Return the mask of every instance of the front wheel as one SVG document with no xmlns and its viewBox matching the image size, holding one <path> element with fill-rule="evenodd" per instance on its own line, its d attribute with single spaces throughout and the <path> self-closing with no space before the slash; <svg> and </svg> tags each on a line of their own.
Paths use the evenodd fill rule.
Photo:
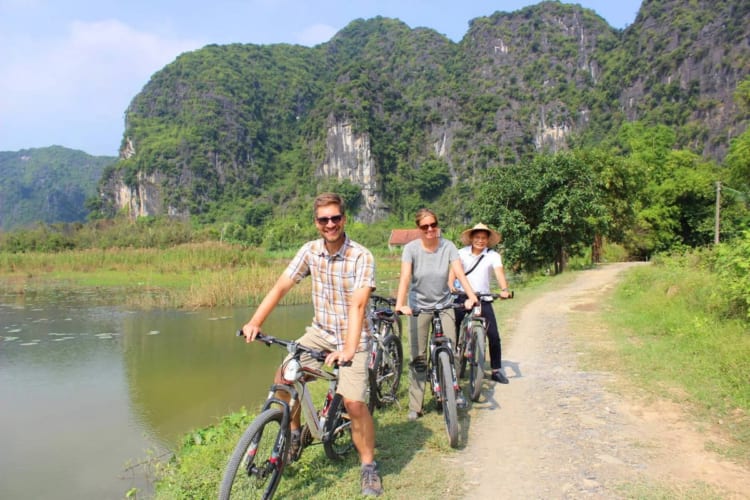
<svg viewBox="0 0 750 500">
<path fill-rule="evenodd" d="M 458 361 L 457 375 L 459 379 L 466 377 L 466 369 L 471 357 L 471 346 L 469 345 L 472 341 L 472 328 L 463 320 L 458 331 L 459 338 L 457 344 L 457 349 L 456 354 Z"/>
<path fill-rule="evenodd" d="M 400 339 L 393 334 L 389 334 L 384 339 L 382 343 L 382 349 L 379 350 L 376 356 L 373 368 L 369 371 L 370 393 L 370 400 L 378 407 L 382 407 L 397 400 L 397 394 L 400 383 L 403 361 L 403 350 Z"/>
<path fill-rule="evenodd" d="M 272 498 L 279 483 L 285 466 L 286 451 L 289 446 L 290 434 L 289 428 L 281 426 L 283 411 L 275 407 L 266 410 L 256 417 L 241 437 L 226 467 L 219 491 L 219 500 L 238 499 L 268 499 Z"/>
<path fill-rule="evenodd" d="M 472 335 L 474 343 L 473 350 L 473 355 L 470 367 L 469 380 L 471 399 L 475 402 L 479 400 L 481 393 L 482 383 L 484 375 L 485 355 L 485 336 L 483 328 L 479 326 L 474 326 Z"/>
<path fill-rule="evenodd" d="M 340 394 L 336 394 L 331 402 L 328 410 L 328 414 L 324 428 L 323 445 L 327 457 L 332 460 L 341 460 L 354 446 L 351 433 L 351 422 L 344 406 L 343 398 Z"/>
<path fill-rule="evenodd" d="M 438 353 L 438 365 L 440 386 L 443 411 L 449 443 L 451 447 L 456 448 L 458 441 L 458 420 L 455 389 L 454 389 L 450 357 L 447 352 L 442 351 Z"/>
</svg>

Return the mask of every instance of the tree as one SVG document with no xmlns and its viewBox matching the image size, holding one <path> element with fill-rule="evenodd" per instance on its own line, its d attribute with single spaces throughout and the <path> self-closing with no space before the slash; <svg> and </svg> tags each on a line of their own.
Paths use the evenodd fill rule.
<svg viewBox="0 0 750 500">
<path fill-rule="evenodd" d="M 536 157 L 529 163 L 508 167 L 498 167 L 491 169 L 481 188 L 476 218 L 499 228 L 505 239 L 506 259 L 530 270 L 538 269 L 551 264 L 555 273 L 563 272 L 568 256 L 580 255 L 584 249 L 593 242 L 595 234 L 606 223 L 606 209 L 599 193 L 593 169 L 578 155 L 568 152 L 551 155 L 545 154 Z"/>
</svg>

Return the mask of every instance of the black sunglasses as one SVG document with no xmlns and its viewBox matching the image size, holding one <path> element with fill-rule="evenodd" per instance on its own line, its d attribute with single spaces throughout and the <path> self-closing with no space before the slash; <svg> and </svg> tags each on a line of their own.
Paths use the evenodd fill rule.
<svg viewBox="0 0 750 500">
<path fill-rule="evenodd" d="M 333 222 L 334 224 L 338 224 L 342 221 L 343 217 L 343 215 L 339 214 L 340 215 L 336 215 L 328 217 L 317 217 L 316 220 L 318 224 L 322 225 L 326 225 L 330 222 Z"/>
<path fill-rule="evenodd" d="M 438 227 L 438 222 L 433 222 L 433 223 L 421 225 L 419 225 L 419 229 L 423 230 L 421 231 L 426 231 L 429 229 L 434 229 Z"/>
</svg>

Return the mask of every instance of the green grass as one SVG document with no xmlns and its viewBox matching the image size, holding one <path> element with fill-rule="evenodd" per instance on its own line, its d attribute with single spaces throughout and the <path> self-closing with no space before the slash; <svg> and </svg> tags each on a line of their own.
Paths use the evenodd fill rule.
<svg viewBox="0 0 750 500">
<path fill-rule="evenodd" d="M 750 455 L 750 339 L 747 321 L 723 318 L 713 302 L 717 299 L 711 297 L 715 276 L 700 266 L 688 266 L 667 258 L 653 265 L 636 268 L 629 273 L 613 295 L 606 315 L 598 319 L 609 326 L 611 345 L 604 349 L 595 347 L 589 361 L 593 366 L 621 373 L 634 385 L 657 397 L 673 400 L 687 408 L 699 419 L 729 438 L 727 445 L 715 445 L 714 449 L 725 456 L 747 462 Z"/>
<path fill-rule="evenodd" d="M 425 416 L 415 423 L 406 421 L 408 379 L 405 366 L 399 393 L 399 404 L 375 412 L 376 434 L 376 456 L 386 491 L 384 498 L 436 498 L 456 495 L 461 489 L 461 478 L 456 475 L 437 473 L 434 468 L 435 458 L 457 453 L 448 446 L 442 415 L 437 413 L 428 393 L 425 408 Z M 216 496 L 226 462 L 237 440 L 252 419 L 254 412 L 243 411 L 225 417 L 215 425 L 192 432 L 185 437 L 173 460 L 166 464 L 155 465 L 160 479 L 154 499 L 212 498 Z M 286 469 L 276 494 L 278 498 L 304 499 L 309 498 L 348 499 L 359 497 L 359 461 L 356 452 L 352 452 L 342 461 L 334 462 L 328 459 L 319 444 L 306 448 L 301 459 Z M 325 384 L 314 383 L 314 400 L 318 400 L 326 388 Z"/>
</svg>

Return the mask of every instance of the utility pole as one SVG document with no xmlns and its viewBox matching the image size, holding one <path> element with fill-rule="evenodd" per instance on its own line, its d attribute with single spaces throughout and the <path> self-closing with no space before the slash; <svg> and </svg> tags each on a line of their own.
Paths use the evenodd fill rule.
<svg viewBox="0 0 750 500">
<path fill-rule="evenodd" d="M 716 181 L 716 194 L 715 217 L 715 232 L 714 243 L 718 244 L 720 240 L 719 231 L 720 233 L 720 207 L 721 185 L 721 181 Z"/>
</svg>

